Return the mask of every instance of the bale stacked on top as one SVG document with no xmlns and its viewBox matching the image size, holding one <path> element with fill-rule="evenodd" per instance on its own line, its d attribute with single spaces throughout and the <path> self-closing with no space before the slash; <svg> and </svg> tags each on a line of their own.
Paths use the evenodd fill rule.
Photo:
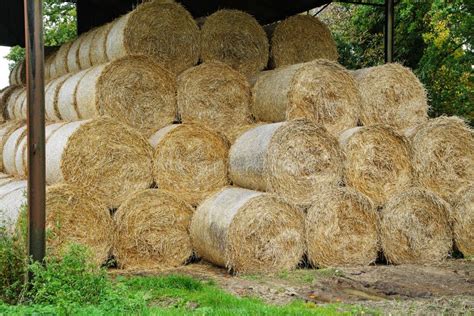
<svg viewBox="0 0 474 316">
<path fill-rule="evenodd" d="M 4 171 L 3 156 L 4 147 L 9 138 L 12 133 L 24 125 L 25 122 L 12 120 L 12 121 L 5 122 L 4 124 L 0 125 L 0 171 Z"/>
<path fill-rule="evenodd" d="M 0 227 L 5 227 L 8 232 L 14 231 L 18 219 L 20 215 L 22 206 L 26 204 L 26 199 L 27 181 L 14 179 L 14 178 L 6 174 L 0 173 Z"/>
<path fill-rule="evenodd" d="M 428 112 L 427 94 L 422 84 L 410 69 L 394 63 L 355 71 L 354 75 L 359 84 L 360 91 L 362 98 L 362 109 L 360 118 L 363 125 L 385 124 L 393 127 L 398 130 L 406 129 L 426 121 L 428 117 L 427 110 Z"/>
<path fill-rule="evenodd" d="M 404 264 L 408 263 L 419 264 L 429 264 L 434 262 L 438 262 L 447 258 L 452 248 L 452 233 L 449 221 L 450 206 L 443 200 L 433 193 L 423 189 L 413 188 L 391 198 L 382 210 L 380 224 L 381 244 L 386 258 L 389 263 L 398 264 Z"/>
<path fill-rule="evenodd" d="M 199 256 L 217 265 L 225 267 L 234 272 L 240 273 L 273 272 L 295 268 L 302 257 L 304 250 L 304 220 L 302 212 L 281 201 L 273 195 L 239 188 L 228 187 L 210 197 L 199 206 L 193 217 L 190 230 L 193 246 Z"/>
<path fill-rule="evenodd" d="M 336 139 L 323 128 L 311 122 L 300 120 L 262 125 L 249 130 L 241 135 L 231 147 L 229 158 L 229 165 L 230 177 L 234 184 L 243 187 L 263 191 L 275 192 L 279 196 L 291 203 L 303 207 L 311 205 L 316 194 L 320 188 L 331 185 L 335 185 L 342 179 L 342 154 Z"/>
<path fill-rule="evenodd" d="M 176 99 L 176 84 L 174 76 L 149 57 L 143 56 L 127 56 L 108 63 L 78 72 L 73 75 L 67 75 L 52 81 L 46 86 L 45 105 L 47 117 L 51 120 L 62 120 L 71 121 L 92 118 L 102 115 L 110 116 L 137 129 L 147 136 L 157 129 L 172 123 L 175 119 L 177 110 Z M 15 101 L 9 102 L 7 106 L 9 117 L 21 119 L 25 119 L 27 114 L 25 103 L 20 97 Z"/>
<path fill-rule="evenodd" d="M 265 32 L 256 19 L 247 13 L 236 10 L 220 10 L 207 17 L 202 27 L 201 42 L 201 58 L 203 62 L 214 61 L 220 61 L 226 63 L 246 76 L 250 77 L 266 67 L 268 62 L 269 48 L 268 39 Z"/>
<path fill-rule="evenodd" d="M 224 63 L 218 62 L 208 62 L 192 68 L 184 72 L 178 79 L 177 97 L 178 103 L 178 111 L 183 123 L 192 122 L 200 123 L 225 135 L 232 141 L 233 131 L 251 122 L 250 115 L 251 92 L 248 82 L 244 76 Z"/>
<path fill-rule="evenodd" d="M 435 192 L 445 199 L 449 200 L 454 197 L 457 191 L 465 187 L 474 181 L 474 131 L 468 127 L 462 119 L 455 117 L 439 117 L 417 127 L 411 140 L 413 151 L 413 165 L 420 185 Z"/>
<path fill-rule="evenodd" d="M 275 122 L 300 118 L 304 118 L 323 125 L 334 135 L 348 128 L 355 127 L 359 116 L 361 100 L 357 84 L 348 71 L 334 61 L 322 60 L 299 64 L 261 73 L 258 77 L 253 89 L 253 98 L 252 111 L 257 120 Z"/>
<path fill-rule="evenodd" d="M 9 81 L 10 85 L 25 85 L 26 83 L 26 64 L 24 59 L 23 61 L 17 62 L 17 63 L 11 71 L 9 77 Z"/>
<path fill-rule="evenodd" d="M 5 173 L 15 176 L 19 176 L 21 171 L 19 172 L 17 168 L 16 161 L 16 156 L 23 138 L 26 139 L 27 133 L 26 125 L 24 125 L 19 128 L 13 131 L 8 137 L 4 144 L 2 153 L 3 167 Z"/>
<path fill-rule="evenodd" d="M 173 194 L 163 190 L 149 189 L 134 193 L 120 207 L 115 214 L 116 226 L 114 254 L 117 260 L 119 267 L 131 269 L 146 268 L 169 268 L 184 264 L 193 254 L 189 232 L 189 227 L 193 211 L 192 207 Z"/>
<path fill-rule="evenodd" d="M 379 126 L 359 127 L 350 129 L 341 134 L 339 140 L 341 147 L 345 153 L 345 180 L 347 184 L 355 188 L 369 197 L 378 206 L 382 205 L 393 195 L 404 190 L 412 184 L 413 175 L 410 150 L 408 143 L 404 137 L 398 134 L 391 128 L 387 126 L 377 125 Z"/>
<path fill-rule="evenodd" d="M 308 258 L 312 265 L 320 267 L 329 266 L 354 265 L 367 265 L 373 263 L 377 258 L 379 246 L 377 226 L 377 214 L 373 204 L 367 197 L 353 189 L 328 187 L 318 193 L 314 204 L 308 209 L 305 224 L 306 241 L 308 250 Z"/>
<path fill-rule="evenodd" d="M 46 197 L 46 213 L 47 247 L 49 253 L 60 254 L 68 245 L 72 243 L 84 245 L 90 249 L 95 263 L 98 265 L 105 263 L 110 254 L 113 242 L 113 222 L 108 209 L 96 196 L 75 186 L 64 184 L 57 184 L 47 188 Z"/>
<path fill-rule="evenodd" d="M 8 119 L 8 117 L 5 113 L 6 109 L 6 107 L 11 96 L 14 92 L 21 89 L 21 86 L 15 86 L 10 86 L 3 88 L 5 89 L 0 90 L 0 121 L 4 122 L 4 120 Z"/>
<path fill-rule="evenodd" d="M 176 193 L 189 204 L 196 205 L 213 192 L 227 185 L 228 181 L 227 170 L 228 166 L 227 162 L 229 146 L 224 138 L 204 127 L 196 124 L 179 124 L 168 126 L 158 131 L 150 137 L 149 141 L 155 150 L 153 173 L 155 181 L 159 188 L 171 191 Z"/>
<path fill-rule="evenodd" d="M 319 58 L 337 61 L 338 55 L 336 44 L 328 27 L 315 16 L 307 15 L 295 15 L 284 20 L 277 24 L 271 38 L 271 57 L 273 65 L 277 67 L 312 61 Z"/>
<path fill-rule="evenodd" d="M 471 185 L 458 192 L 457 196 L 457 200 L 453 209 L 452 217 L 453 219 L 453 228 L 455 243 L 458 249 L 463 253 L 464 257 L 470 257 L 474 256 L 474 182 Z"/>
</svg>

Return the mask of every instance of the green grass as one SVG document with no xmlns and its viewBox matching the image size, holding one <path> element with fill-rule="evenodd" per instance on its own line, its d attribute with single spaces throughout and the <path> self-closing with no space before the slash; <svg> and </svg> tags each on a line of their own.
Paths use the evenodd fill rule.
<svg viewBox="0 0 474 316">
<path fill-rule="evenodd" d="M 261 274 L 251 274 L 240 276 L 244 279 L 253 281 L 262 282 L 271 278 L 276 278 L 294 283 L 303 284 L 312 284 L 316 280 L 323 278 L 327 278 L 337 276 L 343 276 L 343 273 L 341 271 L 334 268 L 326 268 L 322 269 L 298 269 L 291 271 L 283 271 L 279 273 L 274 276 L 270 276 Z"/>
</svg>

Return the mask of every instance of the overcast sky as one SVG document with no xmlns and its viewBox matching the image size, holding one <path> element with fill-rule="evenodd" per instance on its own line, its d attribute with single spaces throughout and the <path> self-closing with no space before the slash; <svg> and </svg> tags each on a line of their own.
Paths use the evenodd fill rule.
<svg viewBox="0 0 474 316">
<path fill-rule="evenodd" d="M 4 88 L 5 87 L 9 84 L 9 75 L 8 60 L 5 59 L 4 56 L 7 55 L 10 49 L 9 47 L 1 46 L 0 47 L 0 89 Z"/>
</svg>

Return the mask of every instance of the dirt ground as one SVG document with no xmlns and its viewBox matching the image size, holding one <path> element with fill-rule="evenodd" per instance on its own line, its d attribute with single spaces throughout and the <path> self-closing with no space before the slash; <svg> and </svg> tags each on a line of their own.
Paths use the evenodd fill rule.
<svg viewBox="0 0 474 316">
<path fill-rule="evenodd" d="M 227 271 L 204 262 L 200 262 L 167 271 L 122 271 L 116 270 L 113 274 L 155 275 L 160 274 L 185 274 L 204 280 L 211 280 L 227 291 L 239 296 L 256 296 L 272 304 L 285 304 L 297 299 L 316 304 L 339 303 L 357 304 L 376 309 L 388 315 L 474 315 L 474 261 L 457 259 L 448 261 L 434 266 L 406 265 L 395 266 L 391 265 L 383 265 L 345 268 L 315 269 L 303 269 L 271 275 L 246 275 L 232 276 Z"/>
</svg>

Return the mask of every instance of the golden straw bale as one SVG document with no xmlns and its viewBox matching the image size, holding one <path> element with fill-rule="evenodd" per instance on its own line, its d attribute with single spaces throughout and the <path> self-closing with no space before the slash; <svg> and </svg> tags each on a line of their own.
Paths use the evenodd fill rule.
<svg viewBox="0 0 474 316">
<path fill-rule="evenodd" d="M 473 183 L 458 192 L 457 196 L 457 200 L 454 206 L 452 215 L 453 223 L 453 228 L 455 243 L 458 249 L 463 253 L 464 257 L 470 257 L 474 256 L 474 183 Z"/>
<path fill-rule="evenodd" d="M 13 69 L 11 71 L 9 77 L 9 84 L 12 85 L 26 85 L 26 64 L 25 59 L 21 61 L 17 62 Z"/>
<path fill-rule="evenodd" d="M 448 201 L 455 195 L 457 191 L 465 187 L 474 181 L 474 133 L 461 118 L 453 117 L 438 117 L 418 126 L 411 140 L 413 151 L 413 164 L 420 185 L 436 193 Z"/>
<path fill-rule="evenodd" d="M 319 58 L 337 61 L 339 56 L 337 50 L 336 44 L 328 27 L 315 16 L 307 15 L 295 15 L 284 20 L 277 24 L 271 38 L 271 55 L 273 66 L 278 67 L 311 61 Z"/>
<path fill-rule="evenodd" d="M 49 74 L 52 75 L 50 79 L 54 79 L 55 78 L 66 74 L 69 72 L 68 65 L 68 55 L 71 45 L 72 47 L 73 41 L 70 41 L 70 42 L 63 44 L 58 50 L 55 57 L 54 61 L 54 67 L 52 67 L 53 72 Z"/>
<path fill-rule="evenodd" d="M 26 125 L 22 125 L 21 127 L 17 129 L 10 133 L 3 146 L 3 151 L 2 155 L 4 172 L 10 175 L 15 176 L 19 175 L 18 171 L 16 167 L 16 154 L 22 139 L 27 136 L 27 132 Z"/>
<path fill-rule="evenodd" d="M 383 208 L 381 214 L 380 226 L 381 244 L 386 258 L 389 263 L 398 264 L 432 264 L 443 260 L 447 258 L 452 248 L 452 240 L 453 236 L 449 221 L 449 215 L 451 211 L 449 204 L 430 191 L 418 188 L 412 188 L 391 198 Z"/>
<path fill-rule="evenodd" d="M 296 268 L 304 253 L 304 219 L 301 211 L 283 202 L 274 195 L 238 188 L 227 187 L 216 193 L 203 202 L 196 211 L 193 217 L 190 230 L 193 246 L 199 256 L 215 264 L 226 268 L 236 273 L 276 272 Z"/>
<path fill-rule="evenodd" d="M 194 122 L 203 124 L 231 138 L 232 130 L 241 126 L 251 123 L 250 105 L 251 101 L 251 93 L 249 85 L 245 77 L 235 70 L 223 63 L 219 62 L 208 62 L 192 68 L 181 74 L 178 79 L 177 98 L 179 114 L 183 123 Z"/>
<path fill-rule="evenodd" d="M 0 125 L 0 171 L 4 171 L 3 155 L 4 149 L 6 143 L 10 138 L 11 134 L 13 133 L 20 128 L 26 123 L 22 121 L 11 120 L 4 123 Z"/>
<path fill-rule="evenodd" d="M 74 73 L 82 69 L 80 64 L 79 57 L 79 50 L 82 42 L 85 38 L 85 34 L 81 34 L 79 37 L 74 40 L 69 48 L 67 55 L 67 66 L 68 72 Z"/>
<path fill-rule="evenodd" d="M 273 192 L 292 204 L 303 207 L 311 206 L 317 192 L 323 187 L 338 184 L 342 177 L 342 154 L 336 139 L 323 128 L 311 122 L 302 120 L 268 124 L 255 127 L 242 134 L 231 147 L 229 158 L 229 166 L 230 177 L 235 185 L 256 190 Z"/>
<path fill-rule="evenodd" d="M 89 52 L 91 64 L 91 66 L 98 65 L 105 63 L 109 61 L 106 51 L 107 37 L 114 22 L 111 22 L 96 29 L 92 38 Z"/>
<path fill-rule="evenodd" d="M 7 109 L 7 105 L 11 96 L 15 94 L 13 92 L 21 90 L 21 86 L 8 86 L 1 90 L 0 91 L 0 119 L 2 122 L 9 119 Z"/>
<path fill-rule="evenodd" d="M 277 122 L 299 118 L 304 118 L 323 125 L 331 133 L 336 136 L 345 129 L 357 126 L 357 122 L 360 114 L 360 107 L 361 99 L 356 82 L 347 70 L 336 62 L 320 59 L 311 62 L 293 65 L 261 73 L 258 77 L 253 89 L 253 95 L 252 112 L 257 120 L 272 122 Z"/>
<path fill-rule="evenodd" d="M 80 244 L 89 248 L 93 256 L 94 262 L 98 265 L 104 264 L 110 255 L 113 243 L 113 222 L 108 209 L 96 196 L 75 186 L 67 184 L 57 184 L 47 188 L 46 197 L 46 214 L 47 248 L 49 254 L 60 254 L 70 243 Z"/>
<path fill-rule="evenodd" d="M 350 129 L 342 133 L 339 139 L 340 144 L 345 154 L 345 180 L 347 184 L 353 187 L 369 197 L 378 206 L 382 205 L 393 195 L 404 190 L 408 187 L 412 185 L 413 177 L 413 170 L 411 162 L 411 155 L 410 148 L 406 139 L 387 126 L 378 125 L 366 127 L 358 127 Z"/>
<path fill-rule="evenodd" d="M 89 31 L 88 32 L 81 35 L 82 39 L 80 43 L 78 53 L 78 57 L 80 69 L 85 69 L 89 68 L 93 66 L 91 58 L 91 52 L 92 42 L 98 29 L 97 28 Z"/>
<path fill-rule="evenodd" d="M 193 253 L 189 232 L 189 228 L 193 211 L 192 207 L 172 193 L 162 190 L 149 189 L 132 194 L 115 213 L 116 225 L 116 234 L 114 251 L 119 267 L 129 269 L 148 269 L 157 268 L 161 269 L 179 266 L 187 262 Z"/>
<path fill-rule="evenodd" d="M 60 112 L 58 103 L 59 99 L 59 93 L 64 82 L 68 79 L 74 75 L 69 74 L 57 78 L 52 80 L 46 85 L 45 90 L 45 116 L 47 120 L 52 121 L 57 121 L 63 119 Z"/>
<path fill-rule="evenodd" d="M 256 19 L 247 13 L 236 10 L 220 10 L 207 17 L 202 27 L 201 42 L 201 58 L 203 62 L 214 61 L 220 61 L 226 63 L 246 76 L 250 77 L 266 67 L 268 62 L 269 50 L 268 39 L 265 32 Z"/>
<path fill-rule="evenodd" d="M 375 262 L 377 258 L 379 247 L 377 224 L 378 219 L 375 207 L 369 198 L 353 189 L 346 187 L 327 187 L 316 194 L 315 202 L 307 211 L 305 226 L 306 241 L 308 249 L 308 258 L 312 265 L 320 267 L 358 265 L 367 265 Z"/>
<path fill-rule="evenodd" d="M 155 181 L 159 188 L 175 192 L 188 203 L 194 206 L 198 204 L 211 193 L 229 184 L 227 173 L 228 165 L 227 161 L 228 157 L 229 145 L 225 139 L 211 130 L 197 124 L 178 124 L 168 126 L 158 131 L 150 137 L 149 141 L 155 149 L 153 174 Z"/>
<path fill-rule="evenodd" d="M 428 119 L 428 111 L 427 94 L 422 84 L 409 68 L 404 67 L 400 64 L 392 63 L 355 71 L 355 77 L 358 82 L 362 100 L 361 104 L 362 108 L 360 119 L 363 125 L 387 124 L 398 130 L 402 130 L 424 122 Z"/>
</svg>

